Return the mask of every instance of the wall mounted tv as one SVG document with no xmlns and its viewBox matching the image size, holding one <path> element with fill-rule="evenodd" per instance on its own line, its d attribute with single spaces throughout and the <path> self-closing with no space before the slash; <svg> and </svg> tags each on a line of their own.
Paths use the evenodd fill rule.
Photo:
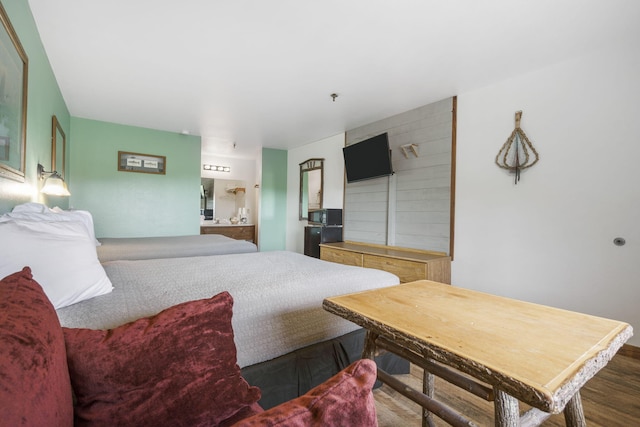
<svg viewBox="0 0 640 427">
<path fill-rule="evenodd" d="M 391 159 L 391 152 L 389 148 L 388 137 L 387 132 L 379 135 L 345 147 L 343 149 L 343 153 L 345 165 L 345 169 L 348 183 L 390 175 L 393 174 Z"/>
</svg>

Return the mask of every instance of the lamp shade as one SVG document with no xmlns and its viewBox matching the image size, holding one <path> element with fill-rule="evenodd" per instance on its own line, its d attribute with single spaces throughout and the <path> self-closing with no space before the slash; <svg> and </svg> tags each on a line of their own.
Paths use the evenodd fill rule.
<svg viewBox="0 0 640 427">
<path fill-rule="evenodd" d="M 41 192 L 48 195 L 63 196 L 69 196 L 71 195 L 67 188 L 65 183 L 61 176 L 57 172 L 53 172 L 46 180 Z"/>
</svg>

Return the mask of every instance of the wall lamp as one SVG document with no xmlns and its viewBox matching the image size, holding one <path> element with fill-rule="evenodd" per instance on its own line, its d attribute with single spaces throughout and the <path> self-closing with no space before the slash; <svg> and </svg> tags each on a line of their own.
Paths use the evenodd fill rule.
<svg viewBox="0 0 640 427">
<path fill-rule="evenodd" d="M 40 189 L 41 193 L 49 195 L 62 196 L 69 196 L 71 195 L 67 188 L 64 180 L 57 171 L 45 171 L 43 166 L 39 163 L 37 166 L 38 180 L 44 180 L 44 184 L 41 190 Z M 45 178 L 45 174 L 49 174 L 49 176 Z"/>
<path fill-rule="evenodd" d="M 203 164 L 203 170 L 213 171 L 224 172 L 230 172 L 231 168 L 228 166 L 219 166 L 215 165 Z"/>
</svg>

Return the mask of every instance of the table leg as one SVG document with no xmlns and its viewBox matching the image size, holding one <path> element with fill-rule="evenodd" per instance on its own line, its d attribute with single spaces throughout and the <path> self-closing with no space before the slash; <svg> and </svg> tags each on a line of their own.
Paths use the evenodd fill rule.
<svg viewBox="0 0 640 427">
<path fill-rule="evenodd" d="M 372 332 L 367 330 L 365 335 L 364 348 L 363 346 L 362 359 L 369 359 L 373 360 L 375 355 L 376 345 L 376 339 L 378 338 L 378 334 Z"/>
<path fill-rule="evenodd" d="M 565 423 L 567 427 L 586 427 L 586 421 L 584 415 L 581 399 L 580 393 L 581 392 L 577 391 L 567 404 L 564 409 Z"/>
<path fill-rule="evenodd" d="M 435 376 L 424 369 L 423 374 L 423 393 L 432 399 L 434 396 L 434 388 Z M 435 427 L 435 422 L 434 417 L 432 413 L 423 407 L 422 412 L 423 419 L 422 422 L 422 427 Z"/>
<path fill-rule="evenodd" d="M 518 427 L 520 423 L 519 405 L 518 400 L 505 392 L 495 387 L 494 390 L 495 399 L 494 403 L 495 419 L 495 427 Z"/>
</svg>

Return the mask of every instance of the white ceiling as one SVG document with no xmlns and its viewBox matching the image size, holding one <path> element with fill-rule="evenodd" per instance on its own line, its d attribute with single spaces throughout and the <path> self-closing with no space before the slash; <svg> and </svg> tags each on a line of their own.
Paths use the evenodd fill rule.
<svg viewBox="0 0 640 427">
<path fill-rule="evenodd" d="M 313 142 L 342 132 L 441 99 L 477 88 L 609 45 L 634 35 L 640 22 L 640 1 L 632 0 L 252 0 L 28 0 L 40 35 L 68 108 L 73 116 L 202 136 L 203 153 L 251 157 L 260 146 L 287 149 Z M 331 93 L 340 95 L 333 103 Z"/>
</svg>

